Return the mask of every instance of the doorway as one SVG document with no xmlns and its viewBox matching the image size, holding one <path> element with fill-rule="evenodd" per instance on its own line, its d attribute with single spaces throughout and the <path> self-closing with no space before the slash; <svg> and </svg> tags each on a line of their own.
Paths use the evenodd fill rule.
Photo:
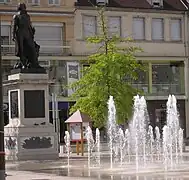
<svg viewBox="0 0 189 180">
<path fill-rule="evenodd" d="M 162 136 L 162 134 L 164 125 L 166 125 L 166 118 L 167 114 L 166 116 L 167 112 L 166 114 L 166 109 L 156 109 L 155 112 L 155 119 L 156 117 L 155 122 L 155 124 L 158 128 L 159 126 L 159 129 Z"/>
</svg>

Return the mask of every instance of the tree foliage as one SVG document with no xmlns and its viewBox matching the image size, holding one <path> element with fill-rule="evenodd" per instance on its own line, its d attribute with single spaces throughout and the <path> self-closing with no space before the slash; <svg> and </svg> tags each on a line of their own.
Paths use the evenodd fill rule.
<svg viewBox="0 0 189 180">
<path fill-rule="evenodd" d="M 81 111 L 88 114 L 92 119 L 94 121 L 94 125 L 99 128 L 103 127 L 106 124 L 108 111 L 107 106 L 107 102 L 111 94 L 114 98 L 115 104 L 116 105 L 117 117 L 118 122 L 121 123 L 125 122 L 130 116 L 132 112 L 133 96 L 137 94 L 139 91 L 132 87 L 131 82 L 138 78 L 138 70 L 140 69 L 144 70 L 143 64 L 138 63 L 135 57 L 136 52 L 140 51 L 140 48 L 133 46 L 132 43 L 133 43 L 131 39 L 124 39 L 115 35 L 110 36 L 108 32 L 107 25 L 104 14 L 105 12 L 104 8 L 102 8 L 97 10 L 98 14 L 100 20 L 99 25 L 101 29 L 101 33 L 95 37 L 91 37 L 87 38 L 87 42 L 95 44 L 99 47 L 97 52 L 87 57 L 87 60 L 84 61 L 91 65 L 83 70 L 83 75 L 81 79 L 71 85 L 71 89 L 72 88 L 76 89 L 75 93 L 71 97 L 77 100 L 76 104 L 71 108 L 71 113 L 72 113 L 79 109 Z"/>
</svg>

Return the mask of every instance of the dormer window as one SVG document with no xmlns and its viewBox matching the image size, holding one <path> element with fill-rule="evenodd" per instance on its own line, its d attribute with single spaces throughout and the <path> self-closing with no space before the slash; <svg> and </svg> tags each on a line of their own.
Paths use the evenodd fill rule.
<svg viewBox="0 0 189 180">
<path fill-rule="evenodd" d="M 163 7 L 163 0 L 150 0 L 152 1 L 152 5 L 154 8 L 158 8 Z"/>
<path fill-rule="evenodd" d="M 97 5 L 103 5 L 101 6 L 108 4 L 108 0 L 96 0 Z"/>
</svg>

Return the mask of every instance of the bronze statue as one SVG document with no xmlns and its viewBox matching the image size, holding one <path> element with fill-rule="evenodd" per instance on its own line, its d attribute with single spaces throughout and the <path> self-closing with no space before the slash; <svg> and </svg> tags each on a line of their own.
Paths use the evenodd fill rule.
<svg viewBox="0 0 189 180">
<path fill-rule="evenodd" d="M 13 34 L 12 32 L 13 37 L 13 41 L 15 41 L 15 55 L 20 58 L 18 63 L 16 64 L 14 68 L 26 69 L 27 68 L 41 68 L 38 63 L 38 59 L 40 46 L 34 41 L 34 38 L 35 30 L 31 23 L 30 16 L 27 12 L 26 7 L 27 6 L 23 3 L 20 3 L 18 6 L 18 14 L 14 15 L 13 18 Z"/>
</svg>

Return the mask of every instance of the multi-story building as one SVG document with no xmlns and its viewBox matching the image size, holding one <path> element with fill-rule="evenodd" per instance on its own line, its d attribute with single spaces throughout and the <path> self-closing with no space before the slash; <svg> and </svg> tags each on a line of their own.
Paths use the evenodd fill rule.
<svg viewBox="0 0 189 180">
<path fill-rule="evenodd" d="M 53 85 L 50 86 L 50 93 L 54 92 L 60 95 L 59 102 L 59 109 L 64 110 L 60 114 L 61 118 L 67 118 L 67 110 L 69 106 L 69 103 L 67 99 L 67 93 L 64 87 L 67 81 L 67 64 L 72 65 L 73 64 L 72 68 L 76 68 L 74 63 L 75 59 L 72 55 L 71 43 L 72 44 L 74 32 L 74 0 L 24 0 L 26 1 L 21 1 L 26 3 L 28 11 L 31 17 L 32 23 L 36 30 L 35 39 L 41 47 L 39 61 L 41 66 L 45 67 L 49 75 L 49 79 L 52 81 Z M 17 10 L 17 6 L 19 1 L 15 0 L 0 0 L 0 9 L 1 27 L 2 49 L 3 80 L 6 80 L 8 75 L 13 66 L 17 62 L 17 57 L 15 57 L 15 46 L 12 40 L 11 27 L 13 16 Z M 4 106 L 6 111 L 7 105 L 7 90 L 4 86 Z M 7 119 L 6 112 L 5 114 L 5 120 Z M 50 110 L 51 108 L 51 102 L 50 104 Z"/>
<path fill-rule="evenodd" d="M 92 5 L 106 6 L 105 16 L 107 21 L 108 31 L 121 36 L 122 37 L 130 37 L 134 39 L 135 45 L 141 47 L 144 52 L 137 54 L 137 59 L 148 66 L 148 72 L 139 72 L 139 80 L 133 83 L 134 86 L 144 91 L 147 103 L 150 119 L 153 126 L 157 125 L 161 127 L 166 123 L 166 102 L 169 94 L 173 94 L 176 95 L 178 102 L 178 108 L 180 115 L 180 124 L 185 130 L 186 136 L 189 136 L 189 120 L 188 107 L 189 109 L 188 96 L 189 91 L 188 86 L 188 34 L 188 10 L 187 1 L 181 0 L 141 0 L 137 1 L 129 0 L 125 1 L 117 0 L 91 0 L 91 3 L 87 0 L 79 0 L 76 4 L 74 31 L 73 53 L 78 56 L 87 55 L 96 51 L 96 47 L 93 45 L 89 46 L 84 40 L 86 37 L 95 35 L 99 33 L 99 28 L 98 23 L 99 19 L 98 14 Z"/>
<path fill-rule="evenodd" d="M 152 124 L 162 126 L 165 122 L 166 110 L 166 101 L 169 94 L 175 94 L 177 98 L 181 122 L 182 127 L 186 129 L 185 134 L 189 136 L 189 117 L 188 110 L 189 106 L 188 97 L 189 89 L 187 85 L 189 82 L 188 73 L 188 37 L 188 5 L 186 0 L 141 0 L 135 1 L 129 0 L 125 1 L 117 0 L 91 0 L 92 4 L 105 5 L 106 9 L 105 15 L 108 23 L 108 31 L 111 33 L 116 33 L 122 37 L 132 37 L 135 41 L 135 45 L 139 46 L 143 49 L 142 53 L 137 54 L 137 59 L 149 66 L 147 73 L 139 72 L 139 80 L 133 83 L 134 86 L 144 91 L 147 100 L 149 113 Z M 73 104 L 67 97 L 73 93 L 71 89 L 67 90 L 66 85 L 79 79 L 80 75 L 80 69 L 83 65 L 79 61 L 88 55 L 96 51 L 96 47 L 86 43 L 85 38 L 99 33 L 98 18 L 99 18 L 95 9 L 88 0 L 58 0 L 26 0 L 28 12 L 30 13 L 33 25 L 36 29 L 35 39 L 41 45 L 40 58 L 39 57 L 40 64 L 46 68 L 50 79 L 54 84 L 50 86 L 50 96 L 52 92 L 58 95 L 58 105 L 60 122 L 63 122 L 68 116 L 68 109 Z M 17 5 L 17 0 L 0 0 L 1 22 L 1 35 L 3 42 L 2 47 L 3 69 L 3 77 L 5 81 L 12 67 L 18 59 L 14 56 L 14 46 L 11 35 L 11 23 L 13 15 L 16 13 Z M 7 99 L 7 89 L 4 87 L 4 102 L 6 105 Z M 50 109 L 52 107 L 50 102 Z"/>
</svg>

